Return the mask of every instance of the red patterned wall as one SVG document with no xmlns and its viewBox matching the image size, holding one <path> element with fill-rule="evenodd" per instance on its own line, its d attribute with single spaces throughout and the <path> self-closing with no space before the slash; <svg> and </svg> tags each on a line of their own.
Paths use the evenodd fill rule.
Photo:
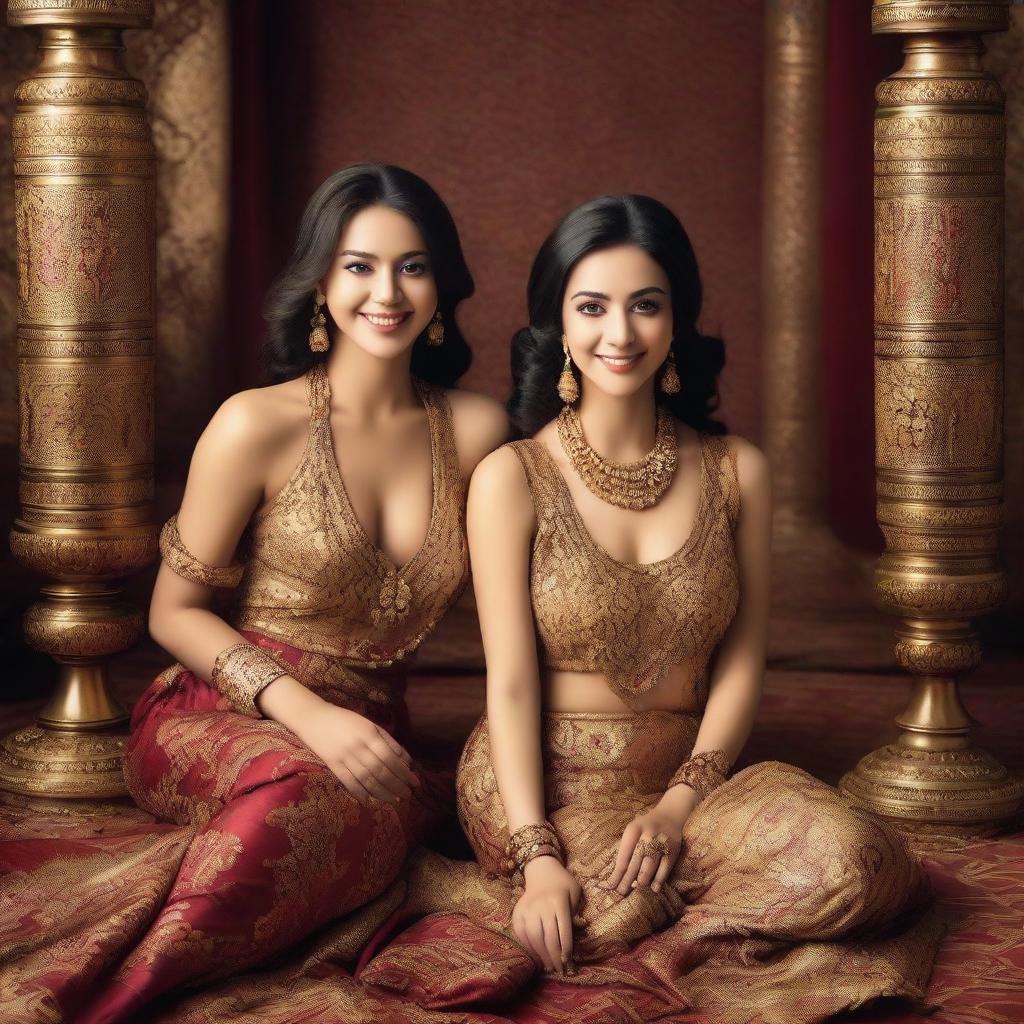
<svg viewBox="0 0 1024 1024">
<path fill-rule="evenodd" d="M 759 436 L 759 306 L 762 26 L 759 0 L 675 0 L 559 2 L 520 0 L 367 3 L 291 0 L 287 6 L 270 5 L 265 24 L 270 148 L 270 193 L 275 223 L 270 254 L 275 268 L 288 250 L 301 208 L 314 187 L 334 169 L 353 161 L 374 160 L 407 165 L 435 185 L 455 215 L 479 290 L 464 307 L 462 321 L 477 359 L 466 384 L 505 397 L 509 338 L 525 320 L 525 283 L 532 255 L 559 217 L 573 205 L 605 191 L 647 192 L 670 204 L 688 228 L 700 260 L 707 296 L 703 325 L 727 339 L 728 365 L 723 381 L 723 413 L 735 432 Z"/>
</svg>

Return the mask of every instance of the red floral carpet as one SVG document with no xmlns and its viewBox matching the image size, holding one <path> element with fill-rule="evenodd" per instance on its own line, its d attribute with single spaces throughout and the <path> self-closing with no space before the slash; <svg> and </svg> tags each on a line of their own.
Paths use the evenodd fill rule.
<svg viewBox="0 0 1024 1024">
<path fill-rule="evenodd" d="M 927 1002 L 936 1008 L 930 1016 L 908 1011 L 906 1004 L 874 1005 L 845 1016 L 844 1020 L 896 1024 L 927 1020 L 957 1024 L 1024 1024 L 1024 822 L 1019 821 L 1002 836 L 949 851 L 926 850 L 923 854 L 950 927 L 927 991 Z M 759 721 L 740 765 L 768 759 L 788 761 L 833 784 L 865 752 L 893 737 L 892 718 L 905 704 L 909 683 L 866 657 L 862 672 L 813 671 L 796 663 L 770 670 Z M 163 1021 L 235 1021 L 316 1024 L 350 1024 L 351 976 L 336 963 L 345 957 L 335 948 L 333 964 L 328 953 L 292 990 L 277 988 L 271 971 L 234 982 L 230 997 L 206 999 L 202 1016 L 171 1010 L 158 1018 Z M 659 1012 L 653 1000 L 648 1013 L 624 1004 L 620 1013 L 593 1016 L 582 1010 L 563 985 L 545 981 L 538 996 L 508 1018 L 498 1013 L 428 1013 L 418 1009 L 403 1016 L 399 1000 L 383 993 L 365 1003 L 366 1021 L 516 1022 L 534 1024 L 571 1019 L 576 1023 L 654 1020 L 700 1023 L 699 1013 Z M 976 741 L 1018 772 L 1024 769 L 1024 690 L 1016 685 L 1020 663 L 989 661 L 963 689 L 970 712 L 980 721 Z M 414 721 L 440 744 L 456 750 L 483 706 L 483 680 L 477 673 L 421 676 L 414 679 L 409 695 Z M 113 847 L 137 830 L 160 842 L 144 815 L 131 811 L 117 819 L 89 821 L 90 838 L 102 838 Z M 136 681 L 120 689 L 130 699 L 169 659 L 150 647 L 125 660 L 117 670 Z M 3 732 L 30 719 L 35 704 L 10 705 L 0 719 Z M 11 831 L 19 815 L 6 812 L 1 845 L 32 843 L 32 836 Z M 58 828 L 67 835 L 83 827 L 66 817 Z M 58 1021 L 42 1004 L 33 1020 Z M 4 974 L 18 968 L 0 962 L 0 994 L 4 991 Z M 766 1018 L 753 1015 L 750 1024 L 765 1024 Z M 71 870 L 60 884 L 73 885 Z M 785 1024 L 783 1017 L 771 1017 L 772 1024 Z M 14 1021 L 0 1010 L 0 1020 Z M 59 913 L 51 924 L 59 930 Z M 324 954 L 323 941 L 314 947 Z"/>
</svg>

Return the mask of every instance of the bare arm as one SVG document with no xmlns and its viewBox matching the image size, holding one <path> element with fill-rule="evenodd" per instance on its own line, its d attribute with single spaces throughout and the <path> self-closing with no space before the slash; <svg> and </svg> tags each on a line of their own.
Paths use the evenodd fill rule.
<svg viewBox="0 0 1024 1024">
<path fill-rule="evenodd" d="M 227 400 L 219 409 L 200 438 L 193 456 L 183 499 L 178 515 L 178 527 L 182 542 L 199 560 L 214 567 L 231 564 L 243 530 L 263 495 L 263 476 L 272 440 L 259 413 L 260 401 L 252 393 L 244 392 Z M 201 678 L 209 680 L 217 655 L 228 646 L 245 640 L 235 629 L 209 609 L 214 590 L 176 575 L 165 562 L 160 568 L 152 596 L 149 615 L 149 631 L 156 641 Z"/>
<path fill-rule="evenodd" d="M 540 682 L 528 579 L 531 540 L 535 522 L 531 496 L 519 462 L 512 450 L 502 449 L 483 459 L 472 478 L 468 496 L 467 525 L 475 593 L 487 668 L 487 714 L 494 770 L 511 830 L 544 820 L 543 773 L 540 740 Z"/>
<path fill-rule="evenodd" d="M 487 666 L 487 714 L 493 767 L 511 832 L 545 820 L 543 764 L 541 745 L 541 692 L 534 623 L 529 591 L 530 546 L 535 523 L 532 499 L 522 469 L 514 452 L 504 447 L 482 460 L 471 481 L 468 504 L 468 530 L 475 591 Z M 538 856 L 525 865 L 525 890 L 513 911 L 512 926 L 517 939 L 547 969 L 563 974 L 572 952 L 572 914 L 580 899 L 580 885 L 554 856 Z"/>
</svg>

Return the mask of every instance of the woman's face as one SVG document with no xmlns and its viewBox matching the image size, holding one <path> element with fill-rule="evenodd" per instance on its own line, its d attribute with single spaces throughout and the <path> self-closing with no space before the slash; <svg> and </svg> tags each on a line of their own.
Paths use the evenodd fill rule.
<svg viewBox="0 0 1024 1024">
<path fill-rule="evenodd" d="M 641 248 L 630 243 L 593 251 L 578 262 L 569 275 L 562 304 L 563 329 L 572 359 L 582 374 L 584 388 L 595 387 L 608 394 L 623 396 L 633 394 L 649 381 L 667 358 L 673 334 L 673 318 L 669 281 L 662 267 Z"/>
<path fill-rule="evenodd" d="M 352 217 L 340 237 L 334 260 L 321 282 L 328 311 L 342 334 L 378 358 L 393 358 L 408 350 L 432 318 L 438 303 L 437 287 L 424 240 L 418 228 L 408 217 L 388 207 L 375 205 L 364 209 Z"/>
</svg>

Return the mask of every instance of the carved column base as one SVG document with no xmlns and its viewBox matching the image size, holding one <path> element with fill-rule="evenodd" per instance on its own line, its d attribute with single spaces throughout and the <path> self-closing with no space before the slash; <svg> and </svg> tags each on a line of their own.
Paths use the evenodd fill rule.
<svg viewBox="0 0 1024 1024">
<path fill-rule="evenodd" d="M 106 658 L 137 643 L 144 634 L 144 613 L 121 599 L 119 587 L 102 582 L 53 583 L 42 588 L 43 600 L 29 607 L 24 622 L 26 639 L 37 649 L 54 656 L 61 668 L 57 687 L 32 726 L 0 739 L 0 787 L 25 795 L 92 798 L 120 797 L 127 793 L 121 774 L 121 758 L 129 715 L 109 688 Z"/>
<path fill-rule="evenodd" d="M 125 734 L 69 732 L 32 725 L 5 736 L 0 745 L 0 787 L 22 795 L 55 798 L 117 798 L 126 794 L 122 771 L 123 750 L 126 738 Z"/>
<path fill-rule="evenodd" d="M 895 720 L 904 732 L 897 741 L 863 756 L 855 768 L 840 779 L 839 790 L 860 805 L 881 816 L 897 819 L 906 830 L 928 836 L 931 845 L 955 845 L 955 840 L 996 834 L 1021 808 L 1024 797 L 1024 779 L 1012 776 L 991 754 L 969 745 L 968 733 L 973 721 L 960 702 L 956 681 L 948 676 L 917 676 L 910 706 Z M 972 654 L 965 643 L 965 658 Z"/>
<path fill-rule="evenodd" d="M 875 814 L 894 819 L 913 832 L 916 826 L 944 826 L 936 832 L 962 837 L 994 835 L 1017 813 L 1024 798 L 1024 780 L 1014 777 L 991 755 L 975 748 L 941 751 L 914 749 L 897 742 L 874 751 L 862 758 L 853 771 L 844 775 L 839 784 L 840 791 Z"/>
</svg>

